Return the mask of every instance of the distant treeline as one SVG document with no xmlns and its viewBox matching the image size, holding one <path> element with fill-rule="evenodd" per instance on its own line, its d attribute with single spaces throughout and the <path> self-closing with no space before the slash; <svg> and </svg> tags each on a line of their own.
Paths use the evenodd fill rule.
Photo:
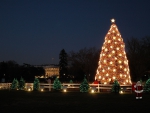
<svg viewBox="0 0 150 113">
<path fill-rule="evenodd" d="M 21 77 L 24 78 L 25 81 L 28 82 L 33 82 L 33 81 L 35 77 L 36 76 L 40 76 L 45 75 L 45 70 L 41 67 L 36 67 L 32 66 L 29 64 L 25 64 L 25 63 L 22 65 L 17 64 L 15 61 L 8 61 L 6 62 L 0 62 L 0 79 L 2 83 L 3 81 L 1 80 L 6 80 L 3 82 L 13 82 L 11 81 L 15 78 L 19 80 L 20 80 Z"/>
<path fill-rule="evenodd" d="M 126 43 L 127 57 L 129 61 L 129 65 L 131 77 L 132 81 L 135 82 L 141 79 L 141 80 L 145 81 L 146 80 L 150 77 L 150 36 L 148 36 L 141 38 L 137 38 L 133 37 L 129 38 Z"/>
</svg>

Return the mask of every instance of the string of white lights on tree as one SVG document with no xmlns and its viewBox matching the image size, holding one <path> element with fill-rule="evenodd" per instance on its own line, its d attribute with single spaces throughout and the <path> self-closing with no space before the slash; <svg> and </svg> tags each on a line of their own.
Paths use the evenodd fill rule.
<svg viewBox="0 0 150 113">
<path fill-rule="evenodd" d="M 114 19 L 111 19 L 111 23 L 112 23 L 110 28 L 108 32 L 105 37 L 105 41 L 104 41 L 100 55 L 100 58 L 98 63 L 98 67 L 96 73 L 95 79 L 99 81 L 100 81 L 101 84 L 109 84 L 114 82 L 114 80 L 116 80 L 118 81 L 120 85 L 124 85 L 131 84 L 131 81 L 129 68 L 128 61 L 126 55 L 125 49 L 125 45 L 122 38 L 120 33 L 118 29 Z"/>
</svg>

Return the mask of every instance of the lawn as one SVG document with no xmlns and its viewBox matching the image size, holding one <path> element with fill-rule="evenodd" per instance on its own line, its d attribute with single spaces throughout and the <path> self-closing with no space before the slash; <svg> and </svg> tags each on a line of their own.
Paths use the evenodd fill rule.
<svg viewBox="0 0 150 113">
<path fill-rule="evenodd" d="M 65 92 L 67 93 L 61 92 L 33 92 L 35 91 L 30 92 L 24 91 L 0 90 L 0 113 L 12 113 L 10 112 L 17 113 L 61 113 L 59 112 L 66 113 L 85 113 L 89 112 L 94 113 L 149 113 L 145 110 L 149 110 L 150 106 L 150 94 L 143 94 L 143 99 L 141 100 L 137 100 L 135 99 L 135 95 L 134 93 L 122 94 L 102 93 L 93 93 L 95 94 L 90 93 L 70 92 Z"/>
</svg>

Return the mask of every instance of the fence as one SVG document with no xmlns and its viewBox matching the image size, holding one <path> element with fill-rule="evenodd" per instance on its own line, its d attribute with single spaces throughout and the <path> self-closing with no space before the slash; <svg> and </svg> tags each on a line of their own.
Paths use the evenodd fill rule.
<svg viewBox="0 0 150 113">
<path fill-rule="evenodd" d="M 98 84 L 89 84 L 90 86 L 90 90 L 94 90 L 98 92 L 110 92 L 111 88 L 112 90 L 112 85 Z M 62 89 L 75 91 L 76 90 L 80 91 L 79 90 L 80 84 L 66 83 L 64 84 L 62 84 Z M 53 84 L 40 83 L 40 89 L 48 89 L 50 92 L 53 88 Z M 121 90 L 124 92 L 132 92 L 132 86 L 130 85 L 119 85 L 121 86 Z M 0 83 L 0 89 L 10 89 L 11 83 Z M 33 83 L 25 83 L 25 89 L 28 90 L 33 90 Z"/>
</svg>

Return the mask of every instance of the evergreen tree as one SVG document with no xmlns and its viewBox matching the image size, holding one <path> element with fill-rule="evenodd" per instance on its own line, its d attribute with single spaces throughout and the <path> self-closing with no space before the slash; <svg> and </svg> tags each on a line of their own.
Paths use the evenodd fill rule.
<svg viewBox="0 0 150 113">
<path fill-rule="evenodd" d="M 71 81 L 70 79 L 69 83 L 73 83 L 72 79 Z"/>
<path fill-rule="evenodd" d="M 38 91 L 39 89 L 39 87 L 40 83 L 38 78 L 35 78 L 33 85 L 33 89 L 34 91 Z"/>
<path fill-rule="evenodd" d="M 116 79 L 113 84 L 111 92 L 112 91 L 114 93 L 119 93 L 120 90 L 120 88 L 121 90 L 120 85 Z"/>
<path fill-rule="evenodd" d="M 150 93 L 150 77 L 146 82 L 144 86 L 144 92 L 149 93 Z"/>
<path fill-rule="evenodd" d="M 61 83 L 57 77 L 56 77 L 53 84 L 53 89 L 56 90 L 60 90 L 62 86 Z"/>
<path fill-rule="evenodd" d="M 80 92 L 88 92 L 88 91 L 90 87 L 85 77 L 83 81 L 80 85 Z"/>
<path fill-rule="evenodd" d="M 19 84 L 19 88 L 20 90 L 24 90 L 25 86 L 25 82 L 23 78 L 21 77 Z"/>
<path fill-rule="evenodd" d="M 18 89 L 18 80 L 14 78 L 14 79 L 12 83 L 10 88 L 13 89 Z"/>
<path fill-rule="evenodd" d="M 116 79 L 118 80 L 121 85 L 125 85 L 127 84 L 131 85 L 130 71 L 129 68 L 128 61 L 126 55 L 125 49 L 125 45 L 122 38 L 120 33 L 118 29 L 114 19 L 111 20 L 112 23 L 110 28 L 108 32 L 105 37 L 105 42 L 103 44 L 102 49 L 100 54 L 100 58 L 98 63 L 98 67 L 96 73 L 95 79 L 99 81 L 100 81 L 101 84 L 109 84 Z"/>
<path fill-rule="evenodd" d="M 71 79 L 76 81 L 79 82 L 83 81 L 84 77 L 84 75 L 87 75 L 87 81 L 89 82 L 93 82 L 95 77 L 96 72 L 95 70 L 97 69 L 98 65 L 99 56 L 100 50 L 94 47 L 89 47 L 91 48 L 85 48 L 81 49 L 77 52 L 71 51 L 70 53 L 69 51 L 68 58 L 68 65 L 69 63 L 68 70 L 68 75 L 71 75 L 70 78 Z"/>
<path fill-rule="evenodd" d="M 59 60 L 60 58 L 59 64 L 59 68 L 60 80 L 64 82 L 65 80 L 66 82 L 68 78 L 68 74 L 67 70 L 68 72 L 67 68 L 68 64 L 67 58 L 68 56 L 64 49 L 62 49 L 59 55 Z"/>
</svg>

